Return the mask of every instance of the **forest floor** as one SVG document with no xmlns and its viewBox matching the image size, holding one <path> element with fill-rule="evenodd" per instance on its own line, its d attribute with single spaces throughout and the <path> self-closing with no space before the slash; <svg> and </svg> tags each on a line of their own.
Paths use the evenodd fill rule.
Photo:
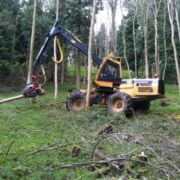
<svg viewBox="0 0 180 180">
<path fill-rule="evenodd" d="M 90 109 L 79 112 L 68 112 L 65 108 L 65 103 L 68 89 L 74 89 L 73 85 L 67 83 L 60 87 L 58 100 L 54 104 L 53 88 L 52 84 L 46 87 L 47 92 L 46 95 L 37 98 L 37 103 L 33 104 L 24 99 L 0 105 L 0 179 L 84 179 L 115 179 L 119 178 L 130 179 L 180 179 L 180 146 L 179 142 L 180 138 L 180 97 L 178 93 L 177 85 L 166 85 L 166 99 L 156 101 L 152 102 L 151 107 L 149 112 L 137 112 L 133 118 L 127 120 L 123 115 L 111 114 L 106 111 L 105 107 L 94 106 Z M 121 159 L 121 161 L 110 162 L 101 164 L 91 163 L 91 161 L 100 161 L 97 151 L 107 159 Z M 18 91 L 7 91 L 3 88 L 0 93 L 0 99 L 3 98 L 18 95 Z M 74 168 L 62 167 L 60 166 L 69 165 L 76 163 L 90 162 L 89 164 L 83 165 L 73 165 Z M 110 127 L 110 132 L 101 132 L 106 127 Z"/>
</svg>

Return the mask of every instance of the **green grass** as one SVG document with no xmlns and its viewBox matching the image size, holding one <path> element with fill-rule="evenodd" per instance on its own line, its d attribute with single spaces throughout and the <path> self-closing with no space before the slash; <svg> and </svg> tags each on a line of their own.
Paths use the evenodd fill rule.
<svg viewBox="0 0 180 180">
<path fill-rule="evenodd" d="M 180 118 L 180 98 L 177 91 L 177 86 L 168 84 L 166 92 L 167 97 L 165 100 L 170 104 L 164 107 L 160 106 L 160 100 L 153 102 L 149 113 L 137 113 L 136 118 L 126 119 L 123 115 L 109 114 L 104 107 L 94 106 L 91 109 L 80 112 L 68 112 L 65 108 L 65 103 L 67 95 L 67 89 L 75 89 L 75 84 L 69 83 L 60 86 L 58 100 L 54 104 L 53 85 L 49 84 L 46 88 L 46 95 L 37 98 L 37 104 L 30 104 L 28 99 L 24 99 L 0 105 L 0 179 L 86 179 L 109 178 L 113 177 L 118 178 L 123 174 L 125 176 L 127 175 L 132 178 L 141 179 L 146 176 L 149 179 L 158 179 L 156 178 L 167 179 L 164 173 L 156 169 L 141 165 L 127 162 L 125 167 L 120 171 L 113 170 L 106 174 L 99 174 L 98 171 L 93 171 L 86 168 L 70 169 L 58 169 L 57 166 L 67 164 L 90 161 L 92 151 L 98 139 L 98 133 L 100 129 L 110 123 L 114 127 L 114 131 L 118 133 L 125 133 L 129 134 L 142 143 L 133 143 L 130 141 L 125 141 L 116 139 L 108 138 L 100 143 L 98 147 L 103 153 L 112 158 L 147 147 L 151 147 L 162 158 L 167 159 L 177 165 L 179 164 L 178 155 L 178 147 L 176 143 L 180 140 L 179 131 L 178 133 Z M 79 157 L 73 158 L 71 152 L 74 146 L 78 146 L 81 150 Z M 11 90 L 10 92 L 0 92 L 0 98 L 12 96 L 19 93 Z M 148 157 L 149 161 L 155 164 L 160 162 L 148 151 L 145 151 Z M 28 154 L 47 147 L 52 143 L 57 143 L 46 151 L 41 151 L 32 155 Z M 162 164 L 173 172 L 174 170 L 171 165 Z M 176 172 L 173 178 L 178 179 Z M 101 167 L 97 167 L 100 171 Z"/>
<path fill-rule="evenodd" d="M 75 67 L 73 66 L 69 66 L 67 71 L 68 75 L 73 76 L 74 77 L 76 72 L 75 71 Z M 80 73 L 82 76 L 86 74 L 86 71 L 84 66 L 81 66 L 80 69 Z"/>
<path fill-rule="evenodd" d="M 67 74 L 72 77 L 75 77 L 76 76 L 75 67 L 73 66 L 69 66 L 67 70 Z M 80 66 L 80 74 L 82 79 L 84 76 L 86 76 L 87 72 L 84 66 Z M 97 71 L 97 67 L 94 66 L 92 70 L 92 74 L 94 78 L 95 76 Z"/>
<path fill-rule="evenodd" d="M 165 99 L 157 100 L 152 102 L 151 110 L 154 112 L 160 112 L 172 115 L 176 115 L 179 116 L 180 114 L 180 96 L 178 90 L 178 86 L 176 85 L 172 85 L 173 84 L 169 85 L 166 85 L 165 90 L 166 88 L 166 95 L 165 93 L 166 98 Z M 161 102 L 162 101 L 163 101 L 167 103 L 167 106 L 160 106 Z"/>
</svg>

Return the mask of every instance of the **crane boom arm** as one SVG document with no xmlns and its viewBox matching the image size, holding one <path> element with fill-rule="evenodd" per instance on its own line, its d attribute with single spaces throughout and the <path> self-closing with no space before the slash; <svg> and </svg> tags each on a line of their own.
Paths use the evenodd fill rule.
<svg viewBox="0 0 180 180">
<path fill-rule="evenodd" d="M 65 39 L 69 42 L 84 54 L 87 56 L 88 54 L 88 47 L 83 43 L 73 34 L 68 30 L 61 25 L 58 20 L 54 23 L 54 24 L 45 40 L 45 41 L 42 47 L 37 56 L 36 60 L 33 65 L 33 73 L 37 72 L 36 71 L 36 69 L 39 65 L 44 63 L 44 59 L 47 57 L 46 52 L 48 45 L 51 39 L 55 37 L 55 36 L 59 36 L 64 38 Z M 98 66 L 101 64 L 102 60 L 102 59 L 97 56 L 98 55 L 92 54 L 92 59 L 94 63 Z"/>
<path fill-rule="evenodd" d="M 37 69 L 40 65 L 43 65 L 48 56 L 48 45 L 53 42 L 51 40 L 55 38 L 56 37 L 62 37 L 66 40 L 68 41 L 79 50 L 84 54 L 87 56 L 88 54 L 88 47 L 83 43 L 73 34 L 65 28 L 59 23 L 59 20 L 57 20 L 54 24 L 46 38 L 43 45 L 40 50 L 32 67 L 32 83 L 26 85 L 23 92 L 24 97 L 32 98 L 38 95 L 43 95 L 45 91 L 43 90 L 41 86 L 36 83 L 37 79 L 36 73 Z M 97 56 L 98 55 L 92 54 L 92 59 L 94 63 L 98 66 L 100 66 L 102 59 Z"/>
</svg>

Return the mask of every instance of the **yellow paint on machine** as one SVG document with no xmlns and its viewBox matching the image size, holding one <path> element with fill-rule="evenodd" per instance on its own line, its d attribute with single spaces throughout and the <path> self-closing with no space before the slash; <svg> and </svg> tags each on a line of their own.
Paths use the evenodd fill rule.
<svg viewBox="0 0 180 180">
<path fill-rule="evenodd" d="M 95 85 L 100 87 L 104 87 L 113 88 L 114 90 L 114 91 L 118 92 L 122 92 L 127 94 L 131 96 L 131 98 L 138 98 L 142 96 L 142 97 L 145 96 L 154 96 L 155 100 L 157 98 L 164 97 L 158 92 L 158 88 L 159 87 L 150 85 L 146 86 L 137 86 L 137 85 L 132 83 L 130 84 L 122 84 L 114 86 L 112 82 L 104 81 L 95 81 Z"/>
</svg>

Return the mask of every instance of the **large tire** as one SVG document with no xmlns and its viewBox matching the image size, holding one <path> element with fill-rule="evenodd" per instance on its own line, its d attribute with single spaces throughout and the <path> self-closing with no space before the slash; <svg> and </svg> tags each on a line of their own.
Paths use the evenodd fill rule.
<svg viewBox="0 0 180 180">
<path fill-rule="evenodd" d="M 66 109 L 70 111 L 79 111 L 83 109 L 84 109 L 85 105 L 85 94 L 84 94 L 77 90 L 73 91 L 67 98 L 66 103 Z"/>
<path fill-rule="evenodd" d="M 133 104 L 134 110 L 147 111 L 149 110 L 150 106 L 150 102 L 148 101 L 144 101 L 140 102 L 134 102 L 134 106 Z"/>
<path fill-rule="evenodd" d="M 128 94 L 124 93 L 116 92 L 118 93 L 115 93 L 109 96 L 108 100 L 107 101 L 107 105 L 108 111 L 115 113 L 123 113 L 128 117 L 132 115 L 132 111 L 133 105 L 132 100 L 130 96 Z"/>
</svg>

